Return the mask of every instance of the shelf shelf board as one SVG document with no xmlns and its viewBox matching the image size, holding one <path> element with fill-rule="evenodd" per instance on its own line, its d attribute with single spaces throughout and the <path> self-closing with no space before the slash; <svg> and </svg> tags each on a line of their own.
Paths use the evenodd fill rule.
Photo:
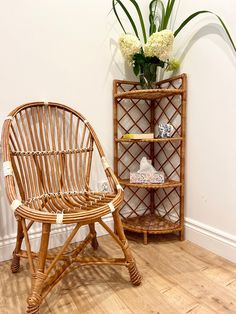
<svg viewBox="0 0 236 314">
<path fill-rule="evenodd" d="M 123 98 L 130 99 L 136 99 L 153 100 L 164 97 L 172 96 L 177 95 L 183 93 L 183 89 L 149 89 L 147 90 L 135 90 L 127 91 L 119 93 L 117 93 L 113 96 L 116 98 L 125 99 Z"/>
<path fill-rule="evenodd" d="M 165 183 L 159 184 L 155 183 L 155 184 L 134 183 L 130 183 L 130 180 L 128 179 L 119 179 L 120 184 L 126 186 L 142 188 L 152 189 L 165 188 L 170 188 L 175 187 L 182 186 L 182 183 L 178 181 L 170 180 L 166 181 Z"/>
<path fill-rule="evenodd" d="M 173 222 L 164 218 L 161 217 L 155 214 L 145 214 L 145 215 L 133 217 L 125 219 L 122 219 L 122 222 L 124 229 L 136 232 L 146 232 L 152 234 L 156 234 L 160 233 L 160 234 L 178 231 L 182 230 L 179 222 Z"/>
<path fill-rule="evenodd" d="M 162 138 L 146 139 L 122 139 L 124 138 L 115 139 L 116 142 L 160 142 L 177 141 L 182 141 L 183 139 L 183 137 L 171 137 L 167 138 Z"/>
</svg>

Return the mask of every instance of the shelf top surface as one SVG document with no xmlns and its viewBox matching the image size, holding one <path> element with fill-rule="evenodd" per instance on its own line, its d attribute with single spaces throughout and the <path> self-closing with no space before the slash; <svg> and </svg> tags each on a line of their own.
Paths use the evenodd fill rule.
<svg viewBox="0 0 236 314">
<path fill-rule="evenodd" d="M 119 179 L 120 184 L 122 185 L 135 187 L 144 188 L 153 189 L 164 188 L 168 188 L 180 186 L 183 184 L 179 181 L 171 180 L 169 180 L 164 183 L 159 184 L 157 183 L 147 183 L 149 184 L 141 183 L 131 183 L 129 179 Z"/>
<path fill-rule="evenodd" d="M 139 99 L 154 100 L 159 98 L 166 97 L 183 93 L 183 89 L 176 89 L 172 88 L 174 89 L 158 89 L 134 90 L 122 92 L 115 94 L 114 97 L 117 98 L 135 99 Z"/>
</svg>

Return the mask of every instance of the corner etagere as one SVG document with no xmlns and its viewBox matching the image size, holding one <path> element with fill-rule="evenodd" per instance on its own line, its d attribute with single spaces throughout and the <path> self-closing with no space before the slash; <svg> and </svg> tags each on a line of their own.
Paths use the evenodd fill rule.
<svg viewBox="0 0 236 314">
<path fill-rule="evenodd" d="M 125 192 L 125 197 L 123 206 L 120 211 L 124 228 L 123 229 L 144 234 L 144 243 L 147 244 L 147 238 L 148 234 L 179 233 L 179 239 L 184 240 L 184 163 L 186 100 L 186 74 L 182 74 L 156 83 L 156 89 L 148 90 L 142 90 L 139 83 L 135 82 L 120 80 L 115 80 L 113 89 L 114 109 L 114 170 Z M 165 183 L 161 184 L 142 184 L 130 183 L 129 176 L 130 172 L 138 170 L 140 160 L 144 156 L 152 160 L 152 163 L 156 169 L 164 171 L 166 179 Z M 171 138 L 160 138 L 136 140 L 126 139 L 121 138 L 126 133 L 158 133 L 158 125 L 161 123 L 170 123 L 175 128 Z"/>
</svg>

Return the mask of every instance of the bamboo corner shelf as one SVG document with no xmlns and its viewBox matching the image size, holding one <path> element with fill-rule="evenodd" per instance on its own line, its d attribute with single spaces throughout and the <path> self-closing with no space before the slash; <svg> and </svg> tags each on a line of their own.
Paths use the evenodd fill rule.
<svg viewBox="0 0 236 314">
<path fill-rule="evenodd" d="M 123 98 L 130 99 L 140 99 L 151 100 L 155 100 L 159 98 L 166 97 L 174 95 L 179 94 L 184 91 L 181 89 L 176 89 L 173 88 L 169 89 L 162 89 L 142 90 L 136 90 L 126 91 L 119 93 L 117 93 L 113 96 L 116 98 L 125 99 Z"/>
<path fill-rule="evenodd" d="M 142 90 L 139 83 L 135 82 L 120 80 L 115 80 L 113 88 L 114 136 L 114 169 L 120 183 L 123 187 L 125 192 L 125 198 L 120 213 L 125 231 L 127 230 L 144 234 L 144 243 L 147 244 L 148 234 L 157 234 L 174 233 L 178 232 L 180 240 L 184 240 L 184 170 L 185 148 L 186 92 L 186 74 L 182 74 L 156 83 L 156 88 L 151 90 Z M 130 183 L 129 177 L 130 173 L 138 170 L 141 158 L 145 156 L 153 161 L 152 163 L 156 169 L 164 171 L 166 180 L 164 184 L 144 184 Z M 127 133 L 158 133 L 158 125 L 161 123 L 169 123 L 175 128 L 171 138 L 139 139 L 123 139 L 122 136 Z"/>
</svg>

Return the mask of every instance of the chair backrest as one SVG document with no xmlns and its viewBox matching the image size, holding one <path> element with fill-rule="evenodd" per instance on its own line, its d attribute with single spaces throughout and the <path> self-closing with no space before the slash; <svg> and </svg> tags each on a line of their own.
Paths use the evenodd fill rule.
<svg viewBox="0 0 236 314">
<path fill-rule="evenodd" d="M 64 192 L 72 193 L 75 191 L 79 192 L 88 191 L 90 188 L 91 166 L 94 149 L 96 148 L 101 158 L 104 158 L 104 153 L 95 133 L 93 129 L 86 119 L 80 114 L 74 110 L 66 106 L 56 103 L 48 103 L 38 102 L 23 105 L 12 111 L 6 119 L 3 126 L 2 137 L 3 161 L 11 161 L 12 166 L 17 184 L 18 190 L 23 201 L 30 200 L 38 196 L 45 194 Z M 40 202 L 34 202 L 33 206 L 40 210 Z M 8 189 L 8 194 L 12 192 Z"/>
</svg>

